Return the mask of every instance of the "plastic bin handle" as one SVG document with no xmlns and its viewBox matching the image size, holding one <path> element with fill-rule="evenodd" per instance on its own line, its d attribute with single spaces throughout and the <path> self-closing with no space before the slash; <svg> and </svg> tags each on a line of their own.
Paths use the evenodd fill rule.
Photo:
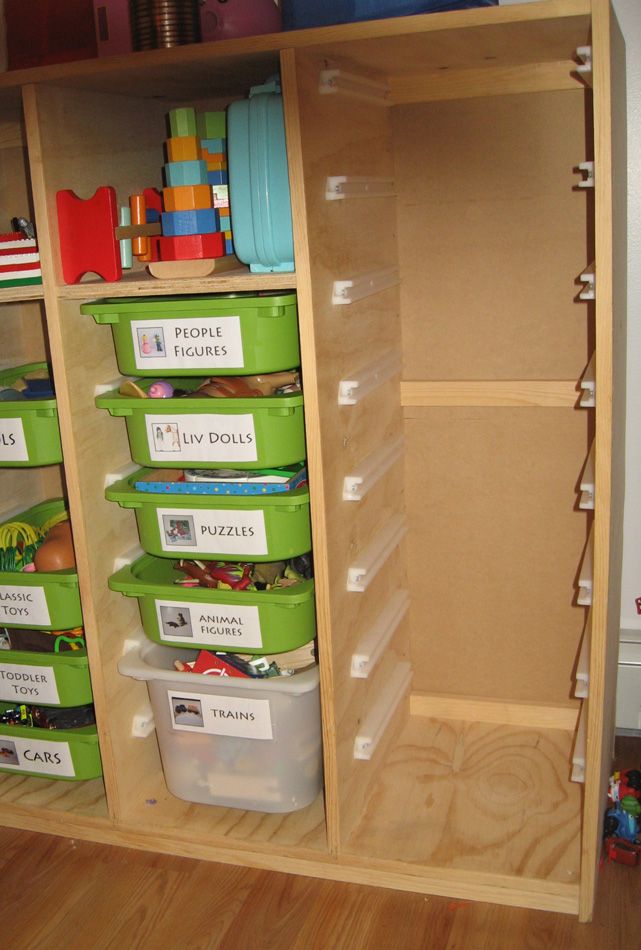
<svg viewBox="0 0 641 950">
<path fill-rule="evenodd" d="M 287 416 L 292 415 L 294 411 L 293 407 L 279 407 L 277 408 L 272 408 L 268 409 L 268 415 L 275 416 Z"/>
<path fill-rule="evenodd" d="M 132 638 L 124 641 L 123 653 L 117 665 L 120 673 L 134 679 L 143 681 L 149 679 L 149 666 L 144 661 L 141 656 L 142 641 L 137 638 Z"/>
<path fill-rule="evenodd" d="M 116 324 L 120 322 L 120 313 L 92 313 L 94 320 L 97 324 Z"/>
<path fill-rule="evenodd" d="M 130 416 L 133 414 L 133 410 L 129 407 L 109 406 L 105 406 L 111 416 L 116 417 L 121 417 Z M 103 406 L 98 406 L 101 408 Z"/>
</svg>

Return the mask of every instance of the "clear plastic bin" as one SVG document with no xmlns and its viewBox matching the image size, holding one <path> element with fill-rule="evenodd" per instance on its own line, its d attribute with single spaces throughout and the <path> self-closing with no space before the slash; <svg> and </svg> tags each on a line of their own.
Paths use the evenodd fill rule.
<svg viewBox="0 0 641 950">
<path fill-rule="evenodd" d="M 306 807 L 316 799 L 322 788 L 322 752 L 318 668 L 314 667 L 293 676 L 262 679 L 225 678 L 176 672 L 173 666 L 175 659 L 194 659 L 193 650 L 179 650 L 142 642 L 119 661 L 118 668 L 124 675 L 147 682 L 167 787 L 176 797 L 193 802 L 266 812 L 292 812 Z"/>
</svg>

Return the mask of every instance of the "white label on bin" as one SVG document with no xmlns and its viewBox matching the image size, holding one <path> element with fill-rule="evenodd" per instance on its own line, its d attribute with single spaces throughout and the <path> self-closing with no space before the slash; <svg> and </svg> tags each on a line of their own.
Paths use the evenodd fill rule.
<svg viewBox="0 0 641 950">
<path fill-rule="evenodd" d="M 155 603 L 161 640 L 171 641 L 182 640 L 234 648 L 262 648 L 262 639 L 258 607 L 217 604 L 156 600 Z"/>
<path fill-rule="evenodd" d="M 49 627 L 51 622 L 44 588 L 12 585 L 0 585 L 0 623 L 12 624 L 29 625 L 36 627 Z"/>
<path fill-rule="evenodd" d="M 13 462 L 28 461 L 29 457 L 24 433 L 23 420 L 19 418 L 10 418 L 0 419 L 0 463 L 5 462 Z"/>
<path fill-rule="evenodd" d="M 191 554 L 215 552 L 225 556 L 229 555 L 241 556 L 266 555 L 268 550 L 264 514 L 263 510 L 197 509 L 182 509 L 156 508 L 162 549 L 169 552 L 183 552 Z"/>
<path fill-rule="evenodd" d="M 60 701 L 53 667 L 48 667 L 0 663 L 0 696 L 7 699 L 25 701 L 29 700 L 47 704 L 58 704 Z"/>
<path fill-rule="evenodd" d="M 55 776 L 74 777 L 75 773 L 73 762 L 68 742 L 57 742 L 35 739 L 28 739 L 2 734 L 0 738 L 0 768 L 41 773 Z"/>
<path fill-rule="evenodd" d="M 222 317 L 209 316 L 182 320 L 162 319 L 155 321 L 132 320 L 131 327 L 136 367 L 142 370 L 153 369 L 165 370 L 179 368 L 243 368 L 244 364 L 240 319 L 239 315 Z"/>
<path fill-rule="evenodd" d="M 183 692 L 175 691 L 168 691 L 168 697 L 172 727 L 176 730 L 264 740 L 272 740 L 273 736 L 269 700 L 211 694 Z"/>
<path fill-rule="evenodd" d="M 251 462 L 258 459 L 253 414 L 212 414 L 149 415 L 145 417 L 150 458 L 155 461 L 161 461 L 173 465 L 182 462 L 206 462 L 210 463 Z"/>
</svg>

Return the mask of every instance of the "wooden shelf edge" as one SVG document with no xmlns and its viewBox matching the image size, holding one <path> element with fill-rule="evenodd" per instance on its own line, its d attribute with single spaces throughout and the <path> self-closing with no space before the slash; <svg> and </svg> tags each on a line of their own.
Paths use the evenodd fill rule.
<svg viewBox="0 0 641 950">
<path fill-rule="evenodd" d="M 296 289 L 296 276 L 295 272 L 252 274 L 246 266 L 241 268 L 204 278 L 166 279 L 156 279 L 144 273 L 126 275 L 121 281 L 113 282 L 93 280 L 71 285 L 61 285 L 56 288 L 56 294 L 61 299 L 89 300 L 98 298 L 111 297 L 178 295 L 188 295 L 210 293 L 227 293 L 241 291 L 284 290 Z"/>
<path fill-rule="evenodd" d="M 577 915 L 579 903 L 579 885 L 574 883 L 566 884 L 447 868 L 410 866 L 401 862 L 364 858 L 344 852 L 336 860 L 328 854 L 310 856 L 302 850 L 272 847 L 265 852 L 218 846 L 203 839 L 194 841 L 181 835 L 169 836 L 153 832 L 146 833 L 107 821 L 70 819 L 63 825 L 39 814 L 24 814 L 24 809 L 6 814 L 0 808 L 0 822 L 5 826 L 70 838 L 78 838 L 96 843 L 262 870 L 269 870 L 334 881 L 390 888 L 403 891 Z"/>
<path fill-rule="evenodd" d="M 585 87 L 575 71 L 577 64 L 572 61 L 530 64 L 521 66 L 507 66 L 461 69 L 449 71 L 436 71 L 415 76 L 389 77 L 390 100 L 394 105 L 501 95 L 585 89 Z"/>
<path fill-rule="evenodd" d="M 482 406 L 575 408 L 579 398 L 579 388 L 576 380 L 458 380 L 434 381 L 401 381 L 401 405 L 405 408 L 405 417 L 412 417 L 412 409 L 417 409 L 444 406 Z"/>
<path fill-rule="evenodd" d="M 350 853 L 347 848 L 340 855 L 341 866 L 360 871 L 359 878 L 351 878 L 354 882 L 440 896 L 542 910 L 561 912 L 577 915 L 579 902 L 579 884 L 550 881 L 454 868 L 443 868 L 435 866 L 411 866 L 403 862 L 366 857 Z"/>
<path fill-rule="evenodd" d="M 473 697 L 433 694 L 415 692 L 410 695 L 410 715 L 440 719 L 493 723 L 512 727 L 517 726 L 536 729 L 551 729 L 573 732 L 576 728 L 579 706 L 576 702 L 567 705 L 523 702 L 509 702 Z"/>
<path fill-rule="evenodd" d="M 167 49 L 151 50 L 116 56 L 80 60 L 73 62 L 8 71 L 0 77 L 0 99 L 12 93 L 17 96 L 22 86 L 34 83 L 54 83 L 69 85 L 91 82 L 107 82 L 123 70 L 139 73 L 161 68 L 174 70 L 209 61 L 223 63 L 254 56 L 277 54 L 282 50 L 392 36 L 530 21 L 546 20 L 561 17 L 589 16 L 591 11 L 590 0 L 542 0 L 526 4 L 505 5 L 357 22 L 186 45 Z M 151 85 L 147 93 L 153 97 L 158 91 Z"/>
<path fill-rule="evenodd" d="M 44 299 L 44 293 L 43 284 L 38 285 L 4 288 L 0 288 L 0 304 L 9 303 L 19 303 L 27 301 L 40 300 Z"/>
</svg>

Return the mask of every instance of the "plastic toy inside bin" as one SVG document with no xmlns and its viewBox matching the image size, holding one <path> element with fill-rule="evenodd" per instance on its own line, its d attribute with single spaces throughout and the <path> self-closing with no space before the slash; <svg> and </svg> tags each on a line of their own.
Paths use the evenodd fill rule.
<svg viewBox="0 0 641 950">
<path fill-rule="evenodd" d="M 0 625 L 8 627 L 34 627 L 50 630 L 68 630 L 81 626 L 83 622 L 76 569 L 67 569 L 55 572 L 34 572 L 0 571 Z M 39 527 L 66 508 L 62 498 L 43 502 L 4 520 L 0 525 L 10 522 L 19 521 Z"/>
<path fill-rule="evenodd" d="M 303 645 L 315 638 L 314 581 L 306 580 L 292 586 L 262 591 L 243 591 L 177 587 L 175 581 L 180 575 L 169 559 L 144 555 L 111 576 L 108 581 L 110 589 L 138 598 L 143 628 L 147 637 L 152 641 L 183 648 L 187 647 L 238 651 L 251 654 L 287 652 Z"/>
<path fill-rule="evenodd" d="M 289 369 L 300 364 L 296 294 L 266 293 L 258 295 L 248 293 L 148 298 L 117 298 L 83 304 L 80 312 L 93 315 L 95 323 L 111 325 L 119 370 L 123 375 L 156 377 L 178 372 L 181 376 L 267 373 Z"/>
<path fill-rule="evenodd" d="M 148 472 L 143 469 L 118 481 L 106 489 L 106 498 L 134 511 L 142 547 L 147 553 L 162 557 L 187 557 L 260 561 L 285 560 L 308 552 L 311 548 L 311 533 L 309 509 L 309 493 L 306 487 L 279 494 L 241 496 L 179 495 L 137 491 L 134 484 Z"/>
<path fill-rule="evenodd" d="M 175 672 L 173 660 L 193 658 L 193 653 L 141 642 L 121 658 L 117 667 L 124 675 L 147 682 L 167 787 L 176 797 L 192 802 L 265 812 L 290 812 L 309 806 L 319 795 L 322 785 L 322 755 L 318 668 L 314 667 L 293 676 L 262 679 L 227 678 Z"/>
<path fill-rule="evenodd" d="M 61 463 L 62 455 L 56 398 L 40 398 L 36 397 L 26 399 L 0 399 L 0 467 L 32 467 Z M 0 372 L 0 390 L 8 390 L 27 374 L 36 372 L 47 373 L 48 368 L 46 363 L 31 363 Z"/>
<path fill-rule="evenodd" d="M 109 411 L 111 415 L 125 417 L 132 458 L 138 464 L 152 467 L 205 468 L 220 466 L 251 470 L 295 464 L 306 457 L 303 403 L 302 394 L 237 398 L 222 398 L 202 397 L 151 399 L 122 395 L 115 389 L 96 397 L 96 405 Z M 193 393 L 203 379 L 192 377 L 172 378 L 173 387 Z M 151 380 L 138 380 L 139 387 L 144 391 L 151 385 Z"/>
</svg>

